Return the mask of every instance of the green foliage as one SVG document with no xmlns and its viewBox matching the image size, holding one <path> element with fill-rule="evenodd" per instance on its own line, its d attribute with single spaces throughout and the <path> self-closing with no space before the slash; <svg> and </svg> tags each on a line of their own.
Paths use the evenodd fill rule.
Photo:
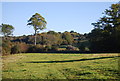
<svg viewBox="0 0 120 81">
<path fill-rule="evenodd" d="M 63 44 L 72 44 L 73 42 L 73 38 L 71 34 L 69 33 L 71 32 L 64 32 L 62 35 L 63 40 Z"/>
<path fill-rule="evenodd" d="M 38 13 L 36 13 L 28 20 L 28 24 L 26 25 L 30 25 L 33 26 L 33 27 L 35 31 L 35 46 L 36 44 L 36 33 L 40 31 L 38 30 L 42 30 L 46 28 L 47 21 L 46 23 L 45 19 Z"/>
<path fill-rule="evenodd" d="M 79 48 L 81 52 L 85 52 L 85 47 L 82 43 L 79 47 Z"/>
<path fill-rule="evenodd" d="M 2 43 L 2 55 L 7 55 L 11 53 L 11 42 L 8 40 L 3 40 Z"/>
<path fill-rule="evenodd" d="M 89 40 L 91 44 L 91 51 L 96 52 L 120 52 L 119 47 L 120 49 L 120 42 L 119 44 L 120 38 L 119 40 L 120 36 L 120 30 L 119 32 L 120 28 L 120 11 L 119 13 L 120 4 L 118 3 L 116 4 L 112 4 L 110 8 L 111 9 L 106 9 L 104 14 L 106 15 L 104 16 L 97 21 L 96 23 L 92 23 L 92 26 L 93 24 L 95 28 L 91 31 L 92 32 L 88 34 L 90 35 L 88 36 L 90 40 Z"/>
<path fill-rule="evenodd" d="M 42 33 L 37 36 L 38 38 L 36 39 L 39 39 L 37 42 L 42 45 L 60 45 L 62 42 L 61 36 L 57 33 L 53 34 L 53 33 L 48 32 L 46 33 Z"/>
<path fill-rule="evenodd" d="M 89 52 L 90 50 L 89 51 L 90 45 L 90 44 L 88 40 L 81 40 L 77 43 L 77 47 L 80 49 L 80 52 Z"/>
<path fill-rule="evenodd" d="M 20 43 L 18 44 L 19 46 L 20 52 L 23 53 L 29 52 L 28 51 L 29 45 L 24 43 Z"/>
<path fill-rule="evenodd" d="M 57 45 L 53 45 L 51 48 L 52 51 L 58 51 L 58 46 Z"/>
<path fill-rule="evenodd" d="M 35 13 L 28 21 L 28 24 L 26 25 L 30 25 L 34 27 L 34 31 L 35 29 L 36 31 L 40 29 L 41 30 L 45 29 L 46 27 L 47 22 L 45 20 L 39 13 Z"/>
<path fill-rule="evenodd" d="M 66 50 L 71 51 L 79 51 L 79 49 L 78 48 L 71 45 L 68 45 L 66 48 Z"/>
<path fill-rule="evenodd" d="M 5 36 L 4 40 L 9 40 L 11 41 L 11 45 L 9 46 L 13 46 L 12 47 L 16 45 L 19 45 L 20 53 L 35 52 L 49 52 L 53 51 L 51 52 L 62 51 L 76 51 L 74 50 L 78 51 L 79 49 L 75 47 L 78 47 L 78 43 L 81 39 L 82 42 L 84 36 L 79 34 L 79 33 L 76 32 L 72 33 L 68 32 L 60 33 L 60 32 L 58 33 L 54 31 L 47 31 L 49 32 L 40 33 L 36 35 L 37 41 L 36 40 L 37 46 L 32 45 L 34 42 L 34 36 L 32 35 L 24 36 L 26 35 L 13 37 L 12 36 L 6 37 Z M 71 48 L 66 50 L 66 49 L 71 43 L 72 47 Z M 65 49 L 61 49 L 62 45 L 63 47 L 64 45 L 67 46 L 63 48 Z M 73 33 L 74 35 L 74 36 L 72 35 Z M 11 48 L 10 49 L 11 51 Z"/>
<path fill-rule="evenodd" d="M 11 50 L 11 54 L 15 54 L 20 53 L 20 46 L 18 45 L 16 45 L 12 47 Z"/>
<path fill-rule="evenodd" d="M 30 53 L 39 53 L 44 51 L 45 49 L 43 46 L 39 45 L 30 45 L 27 52 Z"/>
<path fill-rule="evenodd" d="M 48 31 L 47 34 L 50 34 L 57 35 L 58 33 L 54 31 Z"/>
<path fill-rule="evenodd" d="M 59 38 L 59 36 L 57 35 L 58 36 L 50 34 L 46 34 L 46 36 L 44 33 L 43 37 L 43 41 L 45 45 L 54 45 L 58 44 Z"/>
<path fill-rule="evenodd" d="M 51 45 L 47 45 L 46 47 L 45 45 L 45 51 L 48 51 L 52 49 L 52 46 Z"/>
<path fill-rule="evenodd" d="M 14 29 L 15 28 L 11 25 L 7 24 L 3 24 L 1 25 L 0 26 L 0 33 L 4 35 L 4 36 L 8 36 L 12 34 Z"/>
</svg>

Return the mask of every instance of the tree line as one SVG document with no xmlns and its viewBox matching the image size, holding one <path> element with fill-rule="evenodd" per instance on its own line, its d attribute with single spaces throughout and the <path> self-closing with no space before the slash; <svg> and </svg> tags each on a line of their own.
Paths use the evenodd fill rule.
<svg viewBox="0 0 120 81">
<path fill-rule="evenodd" d="M 1 30 L 1 34 L 5 35 L 2 38 L 3 41 L 2 44 L 1 43 L 3 49 L 2 50 L 3 54 L 10 54 L 19 53 L 24 52 L 22 53 L 33 52 L 72 52 L 111 52 L 120 52 L 120 3 L 115 3 L 117 4 L 112 4 L 109 9 L 106 9 L 104 13 L 104 16 L 100 18 L 97 22 L 91 24 L 95 27 L 94 28 L 90 33 L 81 34 L 74 31 L 69 31 L 71 32 L 66 31 L 62 33 L 62 32 L 49 31 L 47 32 L 39 33 L 39 31 L 45 29 L 46 27 L 47 22 L 46 21 L 39 13 L 35 13 L 28 21 L 28 25 L 32 26 L 35 32 L 34 35 L 30 35 L 26 36 L 27 35 L 19 36 L 10 36 L 14 30 L 14 28 L 13 26 L 8 24 L 4 24 L 0 25 Z"/>
</svg>

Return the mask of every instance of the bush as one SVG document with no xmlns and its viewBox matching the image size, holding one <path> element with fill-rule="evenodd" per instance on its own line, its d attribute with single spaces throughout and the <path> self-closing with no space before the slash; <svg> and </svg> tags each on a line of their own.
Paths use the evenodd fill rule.
<svg viewBox="0 0 120 81">
<path fill-rule="evenodd" d="M 78 51 L 80 50 L 76 47 L 69 45 L 66 47 L 66 50 L 71 51 Z"/>
<path fill-rule="evenodd" d="M 7 55 L 11 53 L 11 42 L 7 40 L 3 40 L 2 45 L 2 55 Z"/>
<path fill-rule="evenodd" d="M 85 47 L 82 43 L 79 47 L 79 48 L 81 52 L 85 52 Z"/>
<path fill-rule="evenodd" d="M 53 45 L 51 48 L 52 51 L 58 51 L 58 46 L 57 45 Z"/>
<path fill-rule="evenodd" d="M 35 52 L 36 50 L 35 46 L 29 46 L 27 53 L 28 52 Z"/>
<path fill-rule="evenodd" d="M 28 51 L 29 45 L 25 44 L 26 43 L 21 43 L 19 44 L 20 48 L 20 52 L 22 53 L 26 53 Z"/>
<path fill-rule="evenodd" d="M 45 45 L 45 51 L 49 51 L 53 48 L 52 47 L 51 45 L 47 45 L 46 47 Z"/>
<path fill-rule="evenodd" d="M 20 46 L 18 45 L 16 45 L 12 47 L 11 50 L 11 54 L 21 53 L 20 52 Z"/>
<path fill-rule="evenodd" d="M 46 49 L 42 46 L 40 45 L 30 45 L 27 52 L 32 53 L 37 53 L 42 52 Z"/>
</svg>

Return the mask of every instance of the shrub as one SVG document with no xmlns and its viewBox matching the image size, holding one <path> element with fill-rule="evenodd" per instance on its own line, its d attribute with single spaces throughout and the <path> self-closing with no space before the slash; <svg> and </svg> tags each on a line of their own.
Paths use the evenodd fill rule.
<svg viewBox="0 0 120 81">
<path fill-rule="evenodd" d="M 45 51 L 49 51 L 53 48 L 52 47 L 51 45 L 47 45 L 46 47 L 45 45 Z"/>
<path fill-rule="evenodd" d="M 58 46 L 57 45 L 53 45 L 51 48 L 52 51 L 58 51 Z"/>
<path fill-rule="evenodd" d="M 21 53 L 20 52 L 20 46 L 18 45 L 16 45 L 12 47 L 11 50 L 11 54 Z"/>
<path fill-rule="evenodd" d="M 37 53 L 42 52 L 46 49 L 42 46 L 40 45 L 30 45 L 27 52 L 31 53 L 29 52 L 33 53 Z"/>
<path fill-rule="evenodd" d="M 29 45 L 28 45 L 24 43 L 19 43 L 20 49 L 21 54 L 22 53 L 26 53 L 28 51 Z"/>
<path fill-rule="evenodd" d="M 7 55 L 11 53 L 11 42 L 7 40 L 3 40 L 2 45 L 2 55 Z"/>
<path fill-rule="evenodd" d="M 79 48 L 81 52 L 85 52 L 85 47 L 82 43 L 79 47 Z"/>
<path fill-rule="evenodd" d="M 79 49 L 78 48 L 71 45 L 68 45 L 66 48 L 66 50 L 71 51 L 79 51 Z"/>
</svg>

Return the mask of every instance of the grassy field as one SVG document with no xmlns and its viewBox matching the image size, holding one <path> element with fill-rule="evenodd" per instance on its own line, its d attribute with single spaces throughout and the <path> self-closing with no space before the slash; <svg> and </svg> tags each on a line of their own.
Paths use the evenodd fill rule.
<svg viewBox="0 0 120 81">
<path fill-rule="evenodd" d="M 49 53 L 47 54 L 43 53 L 39 54 L 33 53 L 30 53 L 26 54 L 18 54 L 6 56 L 1 57 L 3 58 L 3 68 L 2 72 L 3 76 L 2 75 L 3 79 L 118 79 L 120 76 L 119 70 L 118 67 L 118 61 L 120 58 L 117 53 L 115 54 L 55 54 Z"/>
</svg>

